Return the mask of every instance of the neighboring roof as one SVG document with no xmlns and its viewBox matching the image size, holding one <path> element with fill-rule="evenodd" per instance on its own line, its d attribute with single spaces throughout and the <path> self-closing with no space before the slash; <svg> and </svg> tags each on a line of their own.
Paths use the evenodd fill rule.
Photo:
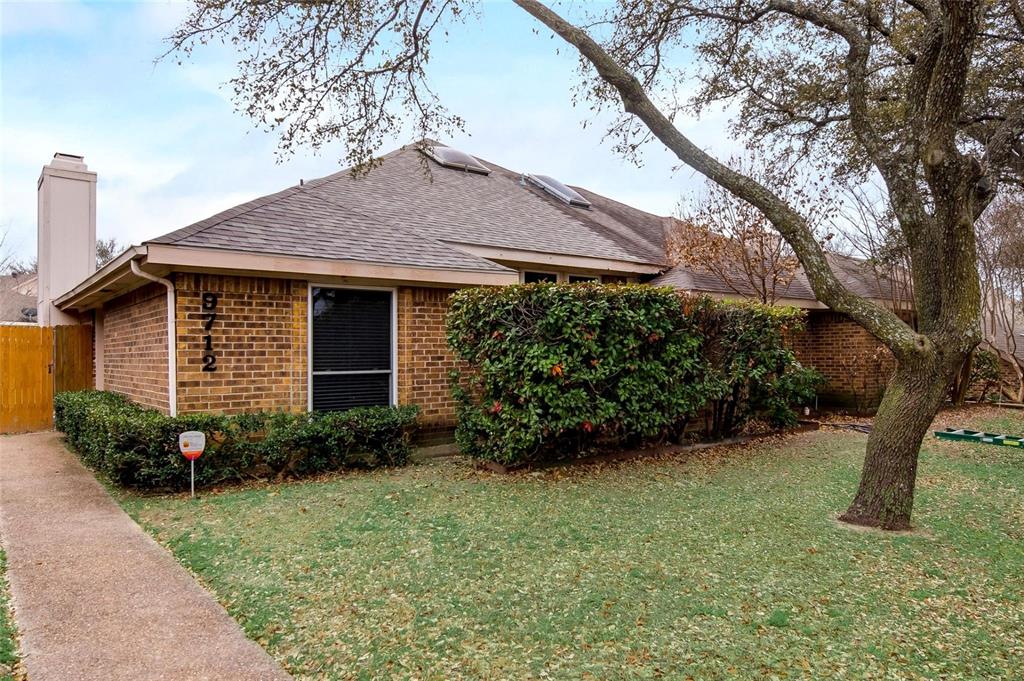
<svg viewBox="0 0 1024 681">
<path fill-rule="evenodd" d="M 983 323 L 983 330 L 984 342 L 1005 359 L 1012 355 L 1019 361 L 1024 362 L 1024 320 L 1017 320 L 1016 328 L 1012 329 L 1012 333 L 1007 333 L 1006 324 L 1000 319 L 989 319 L 987 323 Z M 1015 339 L 1015 343 L 1011 343 L 1010 335 Z"/>
<path fill-rule="evenodd" d="M 735 289 L 741 290 L 739 294 L 754 295 L 755 290 L 747 281 L 738 266 L 734 277 L 728 283 L 718 275 L 705 269 L 684 265 L 678 265 L 650 281 L 654 285 L 671 286 L 682 290 L 729 295 L 739 295 Z M 894 300 L 894 283 L 887 278 L 878 275 L 867 261 L 836 253 L 828 253 L 827 257 L 835 275 L 851 292 L 864 297 L 888 302 Z M 799 268 L 788 285 L 779 285 L 776 291 L 777 298 L 798 301 L 817 302 L 816 297 L 803 269 Z"/>
<path fill-rule="evenodd" d="M 9 274 L 0 276 L 0 290 L 13 290 L 25 295 L 34 297 L 36 294 L 38 276 L 33 272 L 28 272 L 17 274 Z"/>
<path fill-rule="evenodd" d="M 35 322 L 36 297 L 18 292 L 14 287 L 10 285 L 9 277 L 3 277 L 2 287 L 0 287 L 0 321 L 7 322 Z M 27 315 L 25 311 L 30 311 Z"/>
<path fill-rule="evenodd" d="M 578 188 L 593 204 L 590 209 L 569 206 L 520 179 L 522 175 L 480 158 L 493 171 L 486 175 L 445 168 L 427 160 L 415 145 L 408 145 L 384 156 L 379 166 L 359 178 L 346 170 L 251 201 L 146 243 L 162 244 L 422 267 L 494 271 L 508 271 L 500 265 L 458 249 L 455 244 L 476 245 L 660 265 L 665 263 L 663 219 Z"/>
<path fill-rule="evenodd" d="M 841 282 L 852 292 L 860 296 L 876 300 L 912 302 L 908 297 L 909 291 L 899 285 L 890 278 L 876 271 L 868 260 L 837 253 L 829 253 L 828 258 L 833 270 Z M 806 277 L 801 269 L 800 274 L 806 281 Z"/>
</svg>

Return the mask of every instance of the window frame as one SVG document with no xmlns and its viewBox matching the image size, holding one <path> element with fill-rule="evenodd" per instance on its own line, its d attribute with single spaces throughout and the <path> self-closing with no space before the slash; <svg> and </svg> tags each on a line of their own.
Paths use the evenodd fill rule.
<svg viewBox="0 0 1024 681">
<path fill-rule="evenodd" d="M 313 412 L 313 322 L 313 296 L 312 292 L 314 288 L 348 290 L 385 291 L 390 292 L 390 323 L 391 327 L 390 360 L 389 402 L 387 406 L 397 406 L 398 388 L 398 287 L 364 286 L 315 282 L 307 281 L 307 370 L 306 374 L 307 384 L 307 412 Z M 374 372 L 352 372 L 357 374 L 383 373 L 379 370 Z M 329 374 L 333 372 L 319 372 Z"/>
</svg>

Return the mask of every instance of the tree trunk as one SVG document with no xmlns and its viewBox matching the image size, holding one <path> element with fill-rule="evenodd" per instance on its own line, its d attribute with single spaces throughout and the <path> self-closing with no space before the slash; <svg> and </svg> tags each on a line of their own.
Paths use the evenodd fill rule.
<svg viewBox="0 0 1024 681">
<path fill-rule="evenodd" d="M 971 386 L 971 377 L 973 370 L 973 352 L 964 361 L 957 375 L 955 380 L 951 398 L 954 405 L 961 406 L 965 403 L 969 391 Z"/>
<path fill-rule="evenodd" d="M 869 439 L 860 484 L 856 495 L 848 510 L 838 519 L 848 523 L 891 530 L 909 529 L 910 523 L 918 458 L 921 443 L 946 395 L 947 390 L 962 362 L 942 362 L 933 357 L 900 362 L 891 378 L 879 407 Z"/>
</svg>

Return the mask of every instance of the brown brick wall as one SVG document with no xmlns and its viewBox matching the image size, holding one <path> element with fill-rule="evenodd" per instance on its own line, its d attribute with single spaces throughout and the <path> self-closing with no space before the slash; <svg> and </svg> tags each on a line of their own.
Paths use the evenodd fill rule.
<svg viewBox="0 0 1024 681">
<path fill-rule="evenodd" d="M 971 386 L 966 399 L 975 400 L 982 398 L 982 389 L 985 389 L 985 399 L 999 400 L 1000 392 L 1003 392 L 1003 401 L 1010 401 L 1015 398 L 1020 387 L 1020 382 L 1013 364 L 997 353 L 999 360 L 999 380 L 990 385 L 979 382 Z M 993 352 L 991 348 L 983 345 L 979 347 L 979 351 L 986 351 Z"/>
<path fill-rule="evenodd" d="M 140 404 L 168 412 L 167 296 L 165 287 L 154 282 L 107 303 L 104 310 L 104 388 L 127 396 Z"/>
<path fill-rule="evenodd" d="M 458 365 L 447 347 L 445 337 L 445 319 L 451 289 L 400 287 L 398 293 L 398 401 L 402 404 L 415 404 L 421 407 L 420 424 L 421 436 L 427 439 L 449 433 L 455 425 L 455 404 L 451 397 L 448 373 Z"/>
<path fill-rule="evenodd" d="M 294 280 L 178 273 L 175 277 L 177 300 L 178 409 L 180 413 L 203 411 L 230 413 L 265 410 L 304 411 L 307 407 L 307 282 Z M 397 294 L 398 402 L 421 406 L 421 432 L 427 440 L 450 433 L 455 421 L 455 405 L 449 392 L 448 372 L 457 366 L 445 343 L 445 318 L 451 289 L 400 287 Z M 105 311 L 105 386 L 140 403 L 167 412 L 166 299 L 164 287 L 152 283 L 107 304 Z M 811 310 L 808 315 L 807 330 L 792 340 L 801 362 L 819 369 L 829 381 L 820 394 L 821 403 L 868 411 L 876 406 L 894 365 L 891 355 L 869 333 L 844 316 L 828 311 Z M 201 297 L 204 290 L 218 294 L 217 318 L 210 333 L 218 370 L 203 373 L 205 321 Z"/>
<path fill-rule="evenodd" d="M 1000 370 L 1002 389 L 1005 390 L 1008 397 L 1012 396 L 1014 400 L 1021 386 L 1021 382 L 1014 364 L 1000 357 Z"/>
<path fill-rule="evenodd" d="M 177 291 L 176 308 L 178 380 L 178 413 L 199 412 L 235 413 L 264 410 L 304 411 L 307 407 L 307 282 L 296 280 L 177 273 L 174 278 Z M 415 404 L 421 406 L 421 433 L 428 439 L 450 433 L 456 419 L 448 384 L 448 372 L 457 365 L 446 347 L 444 322 L 451 290 L 401 286 L 397 293 L 398 401 L 402 404 Z M 107 388 L 124 393 L 137 402 L 167 411 L 166 313 L 164 288 L 154 283 L 118 299 L 107 307 L 105 319 L 105 379 Z M 218 369 L 211 372 L 202 372 L 206 330 L 202 298 L 203 292 L 217 293 L 216 319 L 209 333 Z"/>
<path fill-rule="evenodd" d="M 829 383 L 819 392 L 820 405 L 839 406 L 866 412 L 876 407 L 895 365 L 892 355 L 877 339 L 848 317 L 828 310 L 809 310 L 806 331 L 794 338 L 793 345 L 800 362 L 817 369 L 825 375 Z"/>
<path fill-rule="evenodd" d="M 176 278 L 177 298 L 176 315 L 177 323 L 178 413 L 197 412 L 236 413 L 256 411 L 306 411 L 308 404 L 307 381 L 307 289 L 305 281 L 267 278 L 194 274 L 178 274 Z M 203 291 L 217 294 L 216 318 L 209 332 L 203 329 L 206 318 L 202 305 Z M 211 335 L 212 353 L 216 358 L 216 371 L 202 371 L 206 334 Z"/>
</svg>

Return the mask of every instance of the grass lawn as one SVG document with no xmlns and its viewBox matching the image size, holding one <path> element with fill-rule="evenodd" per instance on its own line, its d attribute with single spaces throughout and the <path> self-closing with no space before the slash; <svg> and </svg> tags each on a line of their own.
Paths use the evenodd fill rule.
<svg viewBox="0 0 1024 681">
<path fill-rule="evenodd" d="M 11 681 L 14 677 L 15 668 L 18 660 L 18 649 L 16 639 L 16 630 L 14 626 L 11 608 L 9 590 L 6 575 L 6 553 L 0 548 L 0 681 Z"/>
<path fill-rule="evenodd" d="M 348 475 L 325 480 L 224 491 L 191 503 L 186 497 L 121 496 L 122 504 L 210 588 L 251 635 L 298 678 L 537 678 L 582 679 L 657 678 L 1019 678 L 1024 665 L 1024 452 L 1005 447 L 927 441 L 921 460 L 914 534 L 892 535 L 846 529 L 832 519 L 847 505 L 858 480 L 865 435 L 830 430 L 714 453 L 506 476 L 477 472 L 461 459 L 440 460 L 400 470 Z M 993 409 L 944 416 L 949 423 L 1024 433 L 1024 416 Z"/>
</svg>

